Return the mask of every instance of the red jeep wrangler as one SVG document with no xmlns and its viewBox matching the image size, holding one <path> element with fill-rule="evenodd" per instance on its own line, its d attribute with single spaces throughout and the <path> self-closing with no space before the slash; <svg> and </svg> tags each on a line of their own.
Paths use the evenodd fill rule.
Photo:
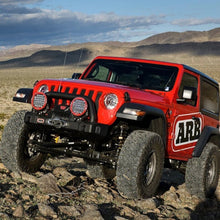
<svg viewBox="0 0 220 220">
<path fill-rule="evenodd" d="M 36 172 L 46 160 L 47 154 L 54 155 L 63 155 L 84 158 L 87 164 L 90 175 L 94 178 L 99 177 L 112 178 L 116 176 L 118 190 L 123 195 L 130 198 L 146 198 L 154 195 L 159 185 L 164 167 L 173 167 L 178 168 L 185 165 L 185 175 L 186 185 L 189 191 L 201 198 L 213 196 L 218 183 L 220 166 L 219 101 L 219 87 L 217 82 L 206 75 L 186 65 L 139 59 L 108 57 L 96 57 L 79 78 L 61 79 L 47 79 L 37 82 L 33 88 L 23 88 L 18 90 L 13 100 L 32 104 L 32 111 L 17 111 L 8 122 L 3 133 L 0 152 L 2 160 L 6 167 L 12 171 Z"/>
</svg>

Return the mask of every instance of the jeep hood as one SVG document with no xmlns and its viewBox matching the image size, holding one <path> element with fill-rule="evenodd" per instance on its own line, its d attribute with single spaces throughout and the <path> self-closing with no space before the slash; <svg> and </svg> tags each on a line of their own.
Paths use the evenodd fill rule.
<svg viewBox="0 0 220 220">
<path fill-rule="evenodd" d="M 39 87 L 45 84 L 49 86 L 49 91 L 52 87 L 55 88 L 54 91 L 65 92 L 65 88 L 78 88 L 80 90 L 84 89 L 85 90 L 92 90 L 98 92 L 102 92 L 102 96 L 106 96 L 104 95 L 108 93 L 113 93 L 117 95 L 119 99 L 124 100 L 125 95 L 126 91 L 129 94 L 130 102 L 138 103 L 152 106 L 160 108 L 164 108 L 166 105 L 170 104 L 170 102 L 166 95 L 166 92 L 159 91 L 143 90 L 134 87 L 118 84 L 109 83 L 105 82 L 93 81 L 81 79 L 61 79 L 57 80 L 51 79 L 45 79 L 47 80 L 42 80 L 38 82 L 34 89 L 35 93 Z"/>
</svg>

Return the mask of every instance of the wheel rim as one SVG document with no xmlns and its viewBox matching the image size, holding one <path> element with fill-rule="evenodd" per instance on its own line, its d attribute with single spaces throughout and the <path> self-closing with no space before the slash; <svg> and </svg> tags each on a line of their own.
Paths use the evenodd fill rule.
<svg viewBox="0 0 220 220">
<path fill-rule="evenodd" d="M 30 141 L 34 139 L 35 137 L 35 133 L 29 132 L 26 137 L 26 139 L 24 143 L 24 147 L 25 146 L 23 150 L 24 155 L 27 160 L 31 161 L 36 159 L 37 158 L 38 158 L 41 153 L 35 151 L 32 145 L 31 143 L 30 145 Z"/>
<path fill-rule="evenodd" d="M 216 163 L 214 156 L 208 165 L 207 170 L 207 174 L 206 183 L 207 187 L 211 187 L 213 184 L 215 179 L 216 171 L 217 167 L 215 166 L 217 166 Z"/>
<path fill-rule="evenodd" d="M 152 182 L 156 169 L 156 156 L 155 152 L 152 151 L 149 155 L 147 159 L 146 164 L 144 176 L 144 181 L 146 185 L 148 185 Z"/>
</svg>

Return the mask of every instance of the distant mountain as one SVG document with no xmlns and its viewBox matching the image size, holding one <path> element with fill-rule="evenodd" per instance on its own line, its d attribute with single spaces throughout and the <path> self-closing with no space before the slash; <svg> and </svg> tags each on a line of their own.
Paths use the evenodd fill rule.
<svg viewBox="0 0 220 220">
<path fill-rule="evenodd" d="M 220 42 L 220 28 L 216 28 L 209 31 L 188 31 L 180 33 L 181 32 L 168 32 L 155 35 L 138 42 L 138 44 L 142 45 L 161 44 L 174 44 L 190 42 Z"/>
<path fill-rule="evenodd" d="M 9 68 L 37 66 L 55 66 L 80 64 L 81 65 L 87 65 L 94 57 L 102 55 L 111 56 L 134 57 L 138 58 L 155 59 L 174 62 L 185 62 L 185 64 L 190 64 L 189 61 L 196 65 L 202 65 L 207 61 L 218 66 L 220 62 L 219 58 L 220 56 L 220 27 L 212 30 L 200 32 L 196 31 L 189 31 L 181 33 L 174 32 L 170 32 L 159 34 L 138 42 L 92 42 L 77 44 L 72 44 L 60 46 L 38 45 L 25 45 L 16 47 L 5 53 L 4 57 L 0 58 L 0 68 Z"/>
<path fill-rule="evenodd" d="M 30 56 L 26 57 L 11 59 L 7 61 L 4 61 L 0 62 L 0 68 L 22 67 L 39 66 L 54 66 L 71 65 L 71 64 L 79 62 L 79 57 L 81 57 L 80 61 L 88 60 L 89 54 L 91 53 L 88 49 L 83 49 L 83 53 L 81 56 L 81 50 L 77 50 L 69 52 L 65 52 L 58 50 L 42 50 L 35 53 Z"/>
<path fill-rule="evenodd" d="M 204 42 L 200 43 L 194 42 L 185 42 L 187 43 L 169 44 L 160 44 L 144 45 L 138 46 L 130 50 L 130 56 L 133 57 L 145 57 L 155 55 L 164 55 L 168 54 L 177 55 L 187 54 L 191 56 L 195 56 L 199 57 L 204 56 L 220 56 L 220 42 Z"/>
<path fill-rule="evenodd" d="M 6 49 L 0 50 L 0 60 L 4 60 L 11 59 L 17 57 L 17 58 L 20 57 L 30 56 L 31 54 L 43 49 L 50 47 L 51 47 L 50 45 L 40 44 L 32 44 L 28 45 L 19 45 L 9 49 Z"/>
<path fill-rule="evenodd" d="M 44 48 L 50 47 L 50 45 L 40 44 L 31 44 L 29 45 L 21 45 L 15 46 L 15 47 L 8 50 L 10 52 L 18 51 L 27 50 L 38 50 Z"/>
</svg>

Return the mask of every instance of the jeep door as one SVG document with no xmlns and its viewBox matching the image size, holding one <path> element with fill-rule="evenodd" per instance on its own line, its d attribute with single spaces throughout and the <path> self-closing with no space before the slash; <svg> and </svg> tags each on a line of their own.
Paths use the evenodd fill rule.
<svg viewBox="0 0 220 220">
<path fill-rule="evenodd" d="M 174 102 L 174 113 L 173 111 L 174 120 L 172 126 L 171 153 L 176 159 L 183 160 L 188 160 L 191 156 L 194 148 L 201 134 L 202 128 L 203 128 L 204 120 L 200 111 L 200 102 L 199 98 L 200 90 L 200 79 L 199 75 L 189 72 L 184 71 L 180 86 L 178 91 L 177 98 Z"/>
</svg>

